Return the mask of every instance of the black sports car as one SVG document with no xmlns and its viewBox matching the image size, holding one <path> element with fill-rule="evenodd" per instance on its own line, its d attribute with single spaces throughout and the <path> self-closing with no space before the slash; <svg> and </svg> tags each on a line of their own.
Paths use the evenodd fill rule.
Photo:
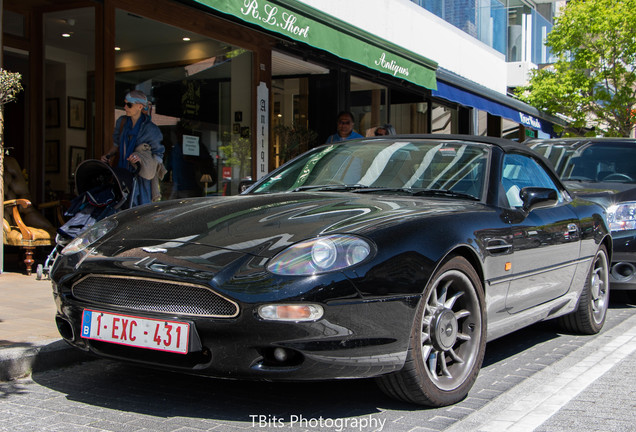
<svg viewBox="0 0 636 432">
<path fill-rule="evenodd" d="M 482 363 L 486 342 L 538 321 L 559 317 L 565 329 L 588 334 L 598 333 L 604 323 L 608 302 L 609 262 L 612 244 L 602 205 L 571 197 L 543 158 L 520 143 L 483 137 L 431 135 L 363 139 L 315 148 L 268 174 L 239 196 L 173 200 L 129 209 L 95 224 L 64 248 L 51 271 L 59 332 L 71 345 L 99 356 L 217 377 L 268 380 L 310 380 L 375 376 L 381 388 L 390 396 L 418 404 L 439 406 L 459 402 L 472 387 Z"/>
<path fill-rule="evenodd" d="M 606 207 L 613 240 L 613 256 L 610 273 L 610 283 L 613 290 L 625 290 L 631 301 L 636 302 L 636 139 L 624 138 L 567 138 L 562 139 L 533 140 L 528 142 L 529 146 L 549 159 L 561 179 L 573 194 L 598 203 Z"/>
</svg>

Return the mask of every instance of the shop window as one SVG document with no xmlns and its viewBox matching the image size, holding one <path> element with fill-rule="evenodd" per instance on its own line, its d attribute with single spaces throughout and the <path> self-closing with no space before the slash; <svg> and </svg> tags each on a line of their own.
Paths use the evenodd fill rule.
<svg viewBox="0 0 636 432">
<path fill-rule="evenodd" d="M 116 101 L 115 118 L 124 114 L 123 105 L 126 93 L 134 88 L 145 92 L 152 104 L 152 119 L 163 131 L 164 163 L 168 171 L 161 186 L 162 199 L 219 194 L 229 195 L 238 193 L 240 182 L 251 179 L 252 171 L 251 119 L 252 115 L 252 55 L 251 51 L 146 18 L 116 10 Z"/>
<path fill-rule="evenodd" d="M 2 27 L 2 31 L 6 34 L 22 38 L 26 38 L 25 21 L 25 16 L 19 13 L 4 9 L 2 12 L 3 14 Z"/>
<path fill-rule="evenodd" d="M 29 110 L 29 86 L 24 84 L 29 83 L 29 58 L 28 53 L 16 52 L 5 49 L 3 55 L 3 68 L 9 72 L 21 74 L 23 90 L 17 94 L 14 103 L 7 103 L 2 107 L 3 115 L 3 140 L 4 148 L 8 151 L 10 155 L 17 159 L 24 170 L 28 165 L 27 160 L 31 159 L 29 153 L 27 146 L 31 138 L 31 128 Z"/>
<path fill-rule="evenodd" d="M 476 131 L 479 136 L 487 136 L 488 134 L 488 113 L 485 111 L 475 109 L 477 118 L 477 129 Z"/>
<path fill-rule="evenodd" d="M 386 87 L 358 77 L 352 76 L 350 83 L 351 110 L 355 117 L 356 123 L 355 130 L 364 136 L 373 135 L 373 131 L 379 126 L 388 123 L 388 92 Z"/>
<path fill-rule="evenodd" d="M 432 104 L 431 122 L 432 126 L 431 131 L 432 133 L 447 134 L 454 134 L 458 133 L 458 114 L 456 109 L 435 103 Z"/>
<path fill-rule="evenodd" d="M 48 199 L 58 196 L 73 195 L 75 191 L 74 172 L 78 164 L 86 158 L 94 157 L 94 114 L 93 107 L 95 59 L 95 9 L 91 7 L 45 13 L 43 17 L 45 53 L 44 70 L 44 140 L 43 147 L 46 194 Z"/>
<path fill-rule="evenodd" d="M 494 115 L 487 113 L 487 136 L 499 137 L 503 136 L 502 133 L 503 120 L 502 117 Z"/>
<path fill-rule="evenodd" d="M 274 163 L 273 167 L 277 167 L 296 156 L 312 148 L 318 144 L 318 134 L 309 128 L 308 101 L 309 97 L 308 90 L 308 78 L 297 78 L 273 79 L 272 84 L 274 101 L 271 122 L 273 134 L 273 147 Z"/>
<path fill-rule="evenodd" d="M 502 117 L 502 137 L 516 141 L 523 141 L 525 138 L 523 127 L 518 123 L 508 119 Z"/>
<path fill-rule="evenodd" d="M 273 109 L 271 115 L 271 122 L 273 158 L 271 168 L 275 168 L 299 154 L 310 149 L 319 144 L 317 131 L 313 130 L 310 125 L 310 109 L 309 105 L 311 84 L 310 83 L 311 77 L 328 76 L 329 69 L 279 51 L 272 51 L 272 86 Z M 316 96 L 314 92 L 314 109 L 316 104 Z"/>
<path fill-rule="evenodd" d="M 429 102 L 425 100 L 421 94 L 406 91 L 396 88 L 390 88 L 390 116 L 389 123 L 393 125 L 398 134 L 416 134 L 429 133 Z"/>
</svg>

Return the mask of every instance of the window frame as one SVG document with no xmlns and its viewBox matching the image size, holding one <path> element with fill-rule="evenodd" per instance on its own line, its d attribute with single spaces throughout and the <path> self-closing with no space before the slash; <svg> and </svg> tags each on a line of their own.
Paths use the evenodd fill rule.
<svg viewBox="0 0 636 432">
<path fill-rule="evenodd" d="M 500 185 L 500 202 L 505 203 L 510 209 L 517 209 L 521 207 L 521 199 L 515 203 L 511 202 L 510 194 L 514 193 L 518 194 L 524 187 L 533 187 L 554 189 L 557 193 L 557 205 L 559 205 L 570 202 L 571 198 L 569 194 L 558 178 L 553 175 L 553 174 L 543 162 L 534 156 L 522 153 L 510 152 L 512 153 L 505 153 L 502 159 Z M 527 168 L 529 163 L 533 164 L 534 170 L 543 174 L 543 179 L 537 181 L 536 175 L 525 175 L 529 181 L 521 183 L 518 179 L 506 178 L 506 173 L 508 165 L 519 165 L 520 167 Z M 510 158 L 517 158 L 517 161 L 523 161 L 524 165 L 510 163 Z M 516 193 L 513 188 L 517 189 Z"/>
</svg>

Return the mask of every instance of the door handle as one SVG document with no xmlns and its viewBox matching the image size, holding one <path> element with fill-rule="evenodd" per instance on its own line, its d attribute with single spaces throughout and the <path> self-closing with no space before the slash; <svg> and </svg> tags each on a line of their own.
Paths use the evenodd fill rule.
<svg viewBox="0 0 636 432">
<path fill-rule="evenodd" d="M 494 254 L 503 254 L 508 252 L 512 249 L 512 245 L 502 239 L 491 239 L 487 241 L 486 250 Z"/>
</svg>

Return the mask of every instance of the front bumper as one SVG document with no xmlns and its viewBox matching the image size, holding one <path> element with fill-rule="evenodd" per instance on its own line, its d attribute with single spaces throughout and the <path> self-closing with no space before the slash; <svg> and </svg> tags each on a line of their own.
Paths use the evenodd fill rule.
<svg viewBox="0 0 636 432">
<path fill-rule="evenodd" d="M 611 288 L 618 290 L 636 290 L 636 234 L 633 230 L 623 233 L 612 233 L 613 241 L 613 250 L 610 277 Z"/>
<path fill-rule="evenodd" d="M 400 370 L 404 363 L 418 296 L 412 296 L 373 300 L 354 299 L 323 303 L 325 314 L 320 320 L 313 322 L 289 322 L 267 321 L 260 319 L 255 312 L 259 304 L 236 301 L 240 308 L 238 316 L 227 318 L 213 318 L 128 310 L 103 304 L 93 304 L 74 298 L 69 291 L 54 289 L 54 296 L 58 309 L 56 320 L 61 336 L 73 346 L 101 357 L 137 363 L 157 367 L 222 378 L 234 378 L 264 380 L 307 380 L 372 377 Z M 170 353 L 81 338 L 82 313 L 86 308 L 141 317 L 187 322 L 191 323 L 190 350 L 187 354 Z"/>
</svg>

